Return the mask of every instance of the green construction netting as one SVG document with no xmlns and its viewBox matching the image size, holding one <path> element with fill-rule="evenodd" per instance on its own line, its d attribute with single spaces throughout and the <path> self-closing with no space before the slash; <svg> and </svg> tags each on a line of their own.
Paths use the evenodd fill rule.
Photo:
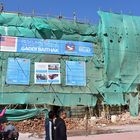
<svg viewBox="0 0 140 140">
<path fill-rule="evenodd" d="M 139 112 L 139 94 L 137 93 L 132 93 L 129 95 L 130 99 L 129 102 L 130 100 L 129 106 L 129 110 L 131 115 L 134 116 L 138 116 Z"/>
<path fill-rule="evenodd" d="M 98 27 L 98 40 L 97 37 L 97 30 L 96 26 L 80 23 L 74 21 L 70 21 L 63 19 L 51 18 L 49 17 L 45 18 L 29 17 L 18 14 L 10 14 L 2 13 L 0 16 L 0 32 L 2 35 L 17 36 L 25 37 L 42 38 L 66 40 L 86 41 L 91 42 L 95 42 L 98 44 L 94 46 L 94 57 L 80 57 L 53 55 L 36 54 L 18 53 L 0 53 L 1 60 L 0 63 L 1 69 L 0 70 L 2 77 L 0 77 L 1 85 L 1 91 L 0 102 L 3 104 L 13 103 L 26 104 L 24 103 L 40 104 L 45 103 L 53 105 L 68 106 L 84 105 L 89 106 L 95 106 L 97 98 L 95 94 L 101 93 L 103 96 L 106 104 L 123 104 L 127 104 L 127 101 L 122 93 L 126 93 L 137 92 L 137 86 L 140 81 L 140 51 L 139 47 L 140 37 L 140 26 L 139 28 L 140 17 L 109 13 L 100 11 L 99 14 L 101 18 L 100 23 Z M 53 85 L 53 89 L 50 85 L 42 86 L 38 86 L 34 84 L 32 80 L 29 86 L 6 85 L 5 82 L 7 66 L 7 61 L 8 57 L 14 57 L 27 58 L 31 60 L 31 80 L 34 76 L 34 62 L 54 62 L 61 63 L 62 71 L 62 85 Z M 86 61 L 87 87 L 79 87 L 65 86 L 65 63 L 67 60 Z M 11 98 L 14 96 L 18 98 Z M 12 100 L 7 97 L 9 96 Z"/>
<path fill-rule="evenodd" d="M 98 93 L 96 86 L 99 83 L 95 81 L 101 78 L 101 72 L 99 69 L 100 65 L 98 61 L 98 57 L 95 59 L 82 57 L 84 58 L 77 57 L 54 55 L 38 54 L 20 53 L 4 52 L 0 52 L 0 95 L 0 104 L 45 104 L 63 106 L 96 106 L 97 97 L 93 95 Z M 42 18 L 31 16 L 25 16 L 20 14 L 8 13 L 0 13 L 0 34 L 6 36 L 38 38 L 49 39 L 68 40 L 79 41 L 92 42 L 97 42 L 97 26 L 95 26 L 88 24 L 76 22 L 73 20 L 68 20 L 48 17 L 46 18 Z M 8 85 L 5 81 L 7 73 L 7 61 L 9 57 L 13 57 L 26 58 L 31 60 L 31 78 L 30 85 Z M 62 80 L 62 85 L 34 85 L 34 62 L 50 62 L 61 63 L 62 71 L 61 70 Z M 65 64 L 67 60 L 74 60 L 81 61 L 85 61 L 88 68 L 87 71 L 87 87 L 79 87 L 65 86 Z M 6 115 L 6 120 L 23 120 L 37 115 L 41 110 L 7 110 Z"/>
<path fill-rule="evenodd" d="M 30 16 L 25 16 L 20 14 L 8 13 L 1 13 L 0 16 L 0 34 L 3 35 L 15 36 L 22 37 L 42 38 L 47 39 L 54 39 L 69 40 L 82 41 L 93 42 L 96 40 L 97 30 L 96 26 L 90 25 L 91 24 L 80 23 L 73 21 L 62 19 L 48 17 L 46 18 L 42 18 Z"/>
<path fill-rule="evenodd" d="M 97 99 L 96 94 L 97 96 L 98 92 L 96 88 L 101 78 L 102 72 L 103 71 L 99 70 L 94 63 L 93 58 L 78 57 L 66 56 L 54 55 L 38 54 L 20 53 L 0 52 L 0 67 L 3 69 L 0 69 L 0 75 L 2 75 L 0 78 L 0 84 L 1 82 L 0 91 L 0 104 L 47 104 L 51 105 L 68 106 L 95 106 L 96 104 Z M 30 77 L 30 84 L 28 85 L 16 85 L 6 84 L 7 68 L 7 64 L 9 56 L 10 57 L 27 58 L 31 60 Z M 46 62 L 50 63 L 51 62 L 60 63 L 61 65 L 61 84 L 56 85 L 54 84 L 38 85 L 34 83 L 34 66 L 35 62 Z M 87 81 L 87 85 L 85 86 L 69 86 L 65 84 L 66 74 L 65 70 L 66 68 L 66 62 L 67 60 L 80 61 L 85 61 L 87 69 L 86 70 L 87 72 L 86 77 Z"/>
<path fill-rule="evenodd" d="M 101 18 L 101 21 L 99 26 L 99 30 L 100 38 L 102 41 L 103 52 L 104 58 L 104 78 L 105 84 L 102 88 L 107 88 L 107 92 L 122 93 L 137 92 L 137 88 L 136 90 L 137 85 L 140 81 L 140 46 L 139 48 L 140 40 L 140 27 L 139 25 L 140 21 L 140 17 L 132 16 L 102 12 L 100 11 L 98 12 Z M 116 87 L 114 88 L 111 87 L 115 85 Z"/>
<path fill-rule="evenodd" d="M 109 93 L 108 94 L 104 94 L 104 103 L 108 105 L 126 105 L 127 103 L 125 99 L 123 94 L 119 94 Z"/>
<path fill-rule="evenodd" d="M 104 86 L 99 87 L 99 90 L 102 95 L 104 99 L 104 103 L 110 105 L 123 105 L 127 104 L 127 99 L 124 98 L 124 94 L 122 94 L 122 89 L 120 88 L 115 84 L 111 84 L 107 86 L 104 84 L 102 85 Z"/>
<path fill-rule="evenodd" d="M 89 94 L 79 93 L 81 94 L 75 93 L 49 93 L 45 92 L 47 93 L 4 93 L 2 94 L 1 92 L 0 103 L 3 104 L 47 104 L 51 105 L 64 106 L 68 107 L 73 106 L 95 106 L 97 101 L 97 97 L 92 95 L 93 94 Z"/>
<path fill-rule="evenodd" d="M 137 92 L 137 86 L 140 81 L 140 49 L 139 45 L 140 39 L 140 27 L 139 25 L 140 21 L 140 17 L 111 13 L 105 12 L 100 11 L 98 12 L 101 18 L 101 22 L 100 23 L 98 32 L 100 36 L 102 43 L 104 59 L 104 73 L 103 75 L 104 83 L 101 87 L 100 90 L 106 94 L 110 92 L 115 94 L 118 93 L 118 94 L 123 93 Z M 105 91 L 102 90 L 105 89 Z"/>
<path fill-rule="evenodd" d="M 48 111 L 47 109 L 20 109 L 22 110 L 18 109 L 7 109 L 5 115 L 1 118 L 0 119 L 1 122 L 6 121 L 13 120 L 11 121 L 16 121 L 25 120 L 31 118 L 32 118 L 39 115 L 40 115 L 43 111 L 45 115 Z"/>
<path fill-rule="evenodd" d="M 104 71 L 103 75 L 104 83 L 101 87 L 100 85 L 99 91 L 105 96 L 105 101 L 109 104 L 117 103 L 116 102 L 116 96 L 118 99 L 118 103 L 122 103 L 123 101 L 123 93 L 138 93 L 137 88 L 140 82 L 140 45 L 139 47 L 140 41 L 140 27 L 139 25 L 140 21 L 140 17 L 111 13 L 99 11 L 99 16 L 100 14 L 101 20 L 99 26 L 98 34 L 99 34 L 103 49 L 104 61 Z M 129 104 L 131 115 L 135 116 L 138 115 L 138 95 L 136 96 L 131 96 L 130 94 L 129 99 L 130 100 Z M 114 98 L 114 102 L 112 98 L 112 97 Z M 109 96 L 112 94 L 113 96 Z"/>
</svg>

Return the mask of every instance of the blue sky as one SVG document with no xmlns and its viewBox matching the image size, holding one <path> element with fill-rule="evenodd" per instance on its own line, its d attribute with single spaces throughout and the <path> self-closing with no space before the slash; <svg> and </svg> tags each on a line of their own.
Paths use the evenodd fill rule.
<svg viewBox="0 0 140 140">
<path fill-rule="evenodd" d="M 114 12 L 120 13 L 121 11 L 125 14 L 130 14 L 138 16 L 140 16 L 140 0 L 0 0 L 4 5 L 4 11 L 9 12 L 17 12 L 28 13 L 32 13 L 33 9 L 34 9 L 36 15 L 46 15 L 48 14 L 56 16 L 60 15 L 60 14 L 67 18 L 72 18 L 73 16 L 73 12 L 77 12 L 76 13 L 77 18 L 83 21 L 88 21 L 92 23 L 96 23 L 99 21 L 99 17 L 97 13 L 97 12 L 99 9 L 105 11 L 110 11 L 110 9 Z"/>
</svg>

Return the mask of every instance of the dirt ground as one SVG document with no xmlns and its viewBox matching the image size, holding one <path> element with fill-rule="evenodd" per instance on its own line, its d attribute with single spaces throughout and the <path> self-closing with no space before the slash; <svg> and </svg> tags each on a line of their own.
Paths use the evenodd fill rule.
<svg viewBox="0 0 140 140">
<path fill-rule="evenodd" d="M 84 136 L 86 135 L 82 136 L 74 136 L 68 137 L 68 140 L 113 140 L 111 139 L 116 140 L 120 139 L 127 140 L 140 140 L 140 124 L 136 124 L 132 125 L 128 125 L 114 126 L 116 125 L 112 126 L 106 126 L 93 132 L 92 131 L 92 135 Z M 40 138 L 36 135 L 34 135 L 30 133 L 20 133 L 20 135 L 19 140 L 44 140 L 44 134 L 42 138 Z"/>
<path fill-rule="evenodd" d="M 70 119 L 66 120 L 66 122 L 68 133 L 68 140 L 93 140 L 91 139 L 98 140 L 107 140 L 111 139 L 115 140 L 114 137 L 112 137 L 114 134 L 115 138 L 117 138 L 121 140 L 121 139 L 125 140 L 125 138 L 128 140 L 131 138 L 131 140 L 137 140 L 137 138 L 140 140 L 140 113 L 139 116 L 135 117 L 130 116 L 129 112 L 127 112 L 120 115 L 115 115 L 111 116 L 111 119 L 106 119 L 101 117 L 99 118 L 93 117 L 88 120 L 88 124 L 86 119 Z M 22 132 L 24 133 L 20 133 L 19 140 L 43 140 L 45 139 L 44 128 L 44 119 L 38 120 L 40 119 L 35 119 L 37 120 L 27 120 L 16 124 L 16 126 L 20 131 L 18 132 Z M 103 137 L 103 136 L 107 139 L 102 139 Z M 127 138 L 125 137 L 130 136 Z M 33 133 L 34 131 L 34 135 Z M 132 133 L 132 137 L 131 135 Z"/>
</svg>

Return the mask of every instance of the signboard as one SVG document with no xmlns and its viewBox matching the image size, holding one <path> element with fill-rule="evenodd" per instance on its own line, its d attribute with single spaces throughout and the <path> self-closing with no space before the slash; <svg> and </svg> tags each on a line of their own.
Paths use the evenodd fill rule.
<svg viewBox="0 0 140 140">
<path fill-rule="evenodd" d="M 37 84 L 59 84 L 61 83 L 60 78 L 60 64 L 58 63 L 42 63 L 36 62 L 35 65 L 35 73 L 34 77 L 36 85 Z"/>
<path fill-rule="evenodd" d="M 85 86 L 86 84 L 86 73 L 85 66 L 85 62 L 81 61 L 66 61 L 66 85 L 70 85 L 81 86 Z"/>
<path fill-rule="evenodd" d="M 73 41 L 57 40 L 47 40 L 32 38 L 18 38 L 18 50 L 16 51 L 20 52 L 37 53 L 41 53 L 54 54 L 71 55 L 88 56 L 93 56 L 93 44 L 91 43 L 83 42 Z"/>
<path fill-rule="evenodd" d="M 51 54 L 68 55 L 85 56 L 93 56 L 93 44 L 91 43 L 75 41 L 56 40 L 52 40 L 46 39 L 47 40 L 42 39 L 32 38 L 12 37 L 8 36 L 1 36 L 0 39 L 0 51 L 16 52 L 33 53 L 40 53 Z"/>
<path fill-rule="evenodd" d="M 8 58 L 8 63 L 7 72 L 6 83 L 9 84 L 22 84 L 27 85 L 29 84 L 30 74 L 30 61 L 29 59 L 19 58 Z"/>
<path fill-rule="evenodd" d="M 1 36 L 0 39 L 0 51 L 17 52 L 35 53 L 55 54 L 66 55 L 86 56 L 93 56 L 93 44 L 91 43 L 76 41 L 57 40 L 53 40 L 45 39 L 47 40 L 35 38 L 29 38 L 15 37 L 5 36 Z"/>
<path fill-rule="evenodd" d="M 35 53 L 39 53 L 54 54 L 61 54 L 61 49 L 58 44 L 58 43 L 57 39 L 56 41 L 52 40 L 48 40 L 33 38 L 18 38 L 18 47 L 17 51 L 20 52 Z"/>
<path fill-rule="evenodd" d="M 62 43 L 64 43 L 63 46 L 64 51 L 63 49 L 65 55 L 69 55 L 84 56 L 93 56 L 93 45 L 90 43 L 83 42 L 73 41 L 68 41 L 66 42 L 66 41 Z"/>
</svg>

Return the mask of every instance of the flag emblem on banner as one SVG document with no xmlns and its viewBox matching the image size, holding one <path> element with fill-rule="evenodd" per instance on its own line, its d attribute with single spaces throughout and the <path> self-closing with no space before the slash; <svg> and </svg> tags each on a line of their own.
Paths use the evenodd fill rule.
<svg viewBox="0 0 140 140">
<path fill-rule="evenodd" d="M 17 50 L 17 38 L 15 37 L 5 36 L 1 36 L 0 39 L 0 51 L 14 52 L 18 51 Z"/>
</svg>

